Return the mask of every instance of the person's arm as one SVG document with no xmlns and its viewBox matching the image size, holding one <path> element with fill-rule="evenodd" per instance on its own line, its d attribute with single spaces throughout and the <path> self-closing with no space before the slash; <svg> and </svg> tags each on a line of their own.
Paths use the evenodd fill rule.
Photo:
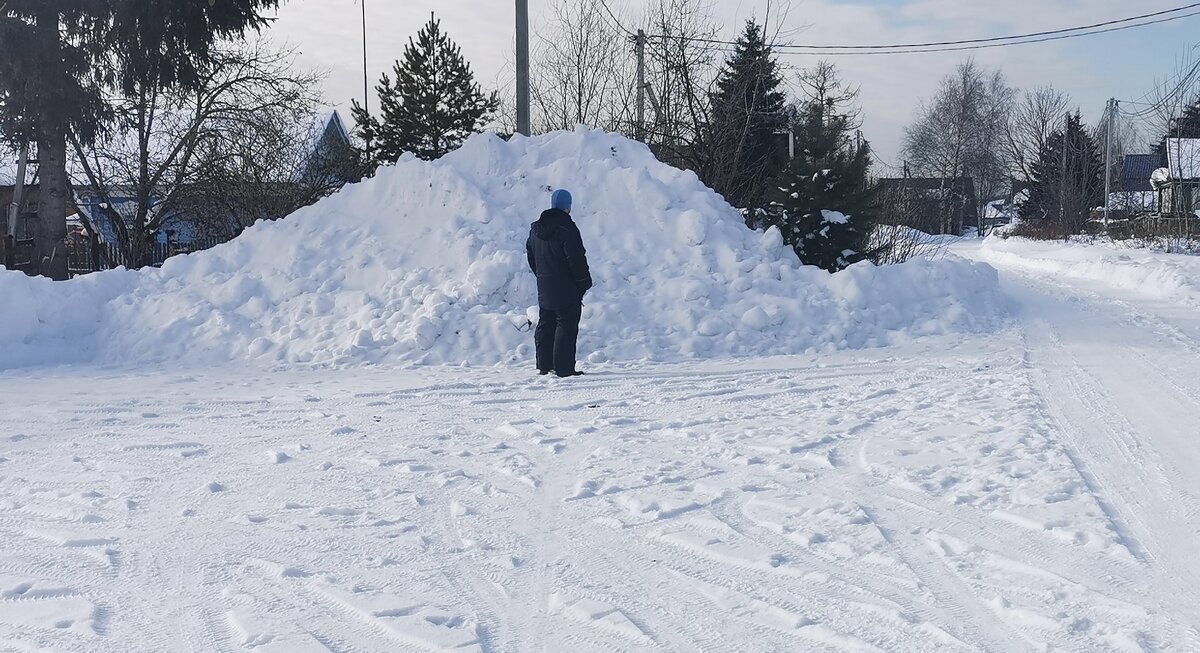
<svg viewBox="0 0 1200 653">
<path fill-rule="evenodd" d="M 587 292 L 593 285 L 587 260 L 586 253 L 579 230 L 573 227 L 563 227 L 563 247 L 570 270 L 576 284 L 582 291 Z"/>
<path fill-rule="evenodd" d="M 530 269 L 536 276 L 537 272 L 536 267 L 536 262 L 533 249 L 533 235 L 531 234 L 527 240 L 526 246 L 527 258 Z"/>
</svg>

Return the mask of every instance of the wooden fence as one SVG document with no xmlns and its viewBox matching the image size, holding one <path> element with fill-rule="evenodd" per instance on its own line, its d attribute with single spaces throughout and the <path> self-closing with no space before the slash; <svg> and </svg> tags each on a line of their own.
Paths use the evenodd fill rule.
<svg viewBox="0 0 1200 653">
<path fill-rule="evenodd" d="M 1106 223 L 1093 219 L 1089 225 L 1091 232 L 1106 234 L 1116 240 L 1135 238 L 1167 238 L 1200 239 L 1200 216 L 1169 214 L 1151 214 L 1110 220 Z"/>
<path fill-rule="evenodd" d="M 161 266 L 164 261 L 173 256 L 204 250 L 219 244 L 224 241 L 215 238 L 201 239 L 185 243 L 169 242 L 164 243 L 156 242 L 150 246 L 144 265 L 133 265 L 120 247 L 95 239 L 90 239 L 84 234 L 70 234 L 67 239 L 68 267 L 72 276 L 121 267 L 130 268 L 149 266 Z"/>
</svg>

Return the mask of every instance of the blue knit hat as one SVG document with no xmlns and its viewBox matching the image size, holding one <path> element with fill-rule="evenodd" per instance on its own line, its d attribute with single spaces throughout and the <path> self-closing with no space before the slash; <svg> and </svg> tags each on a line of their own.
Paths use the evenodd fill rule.
<svg viewBox="0 0 1200 653">
<path fill-rule="evenodd" d="M 569 212 L 572 206 L 572 196 L 567 190 L 563 189 L 553 191 L 551 198 L 551 208 Z"/>
</svg>

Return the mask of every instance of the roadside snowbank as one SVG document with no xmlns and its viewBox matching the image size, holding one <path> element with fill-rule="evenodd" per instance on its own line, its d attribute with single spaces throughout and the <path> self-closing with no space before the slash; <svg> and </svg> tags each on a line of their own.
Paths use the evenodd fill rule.
<svg viewBox="0 0 1200 653">
<path fill-rule="evenodd" d="M 531 357 L 531 321 L 536 319 L 535 283 L 525 264 L 524 244 L 529 225 L 548 202 L 550 188 L 569 187 L 576 196 L 575 216 L 589 249 L 596 289 L 587 296 L 580 350 L 592 361 L 766 355 L 887 345 L 919 336 L 991 329 L 1002 319 L 997 276 L 991 267 L 959 260 L 916 261 L 880 269 L 865 263 L 837 275 L 801 266 L 776 232 L 749 232 L 734 209 L 693 175 L 658 162 L 645 146 L 604 132 L 581 130 L 507 142 L 489 134 L 474 137 L 461 149 L 434 163 L 410 158 L 284 220 L 256 225 L 231 243 L 199 254 L 171 258 L 160 270 L 104 272 L 57 284 L 0 270 L 0 292 L 7 321 L 0 335 L 0 368 L 50 362 L 151 363 L 178 360 L 207 363 L 237 360 L 305 364 L 510 362 Z"/>
<path fill-rule="evenodd" d="M 1075 243 L 1033 241 L 1028 239 L 991 237 L 984 241 L 981 250 L 984 259 L 991 262 L 1080 279 L 1100 282 L 1114 287 L 1134 290 L 1149 296 L 1171 299 L 1183 299 L 1200 303 L 1200 257 L 1133 249 L 1117 250 L 1110 246 Z"/>
</svg>

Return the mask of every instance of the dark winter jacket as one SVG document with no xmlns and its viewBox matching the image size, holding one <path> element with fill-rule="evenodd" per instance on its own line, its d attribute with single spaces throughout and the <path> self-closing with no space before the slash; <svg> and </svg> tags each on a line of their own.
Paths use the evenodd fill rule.
<svg viewBox="0 0 1200 653">
<path fill-rule="evenodd" d="M 580 232 L 568 214 L 558 209 L 550 209 L 542 213 L 538 221 L 532 224 L 530 236 L 527 241 L 527 253 L 529 265 L 537 278 L 539 306 L 544 309 L 563 310 L 579 306 L 585 293 L 593 285 Z"/>
</svg>

